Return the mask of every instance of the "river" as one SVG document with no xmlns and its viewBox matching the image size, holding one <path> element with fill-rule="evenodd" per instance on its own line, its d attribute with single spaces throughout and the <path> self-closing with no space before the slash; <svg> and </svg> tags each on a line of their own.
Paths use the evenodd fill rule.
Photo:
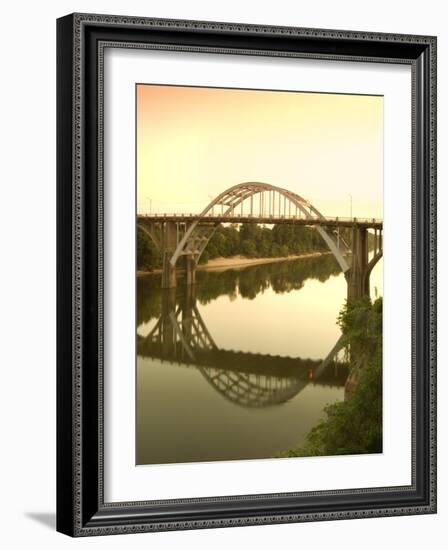
<svg viewBox="0 0 448 550">
<path fill-rule="evenodd" d="M 273 263 L 223 271 L 197 271 L 197 285 L 188 287 L 179 282 L 176 290 L 160 290 L 160 274 L 137 278 L 137 351 L 136 464 L 155 464 L 269 458 L 276 453 L 302 444 L 305 434 L 322 418 L 325 405 L 344 399 L 344 387 L 347 371 L 343 350 L 330 354 L 341 335 L 336 320 L 346 297 L 346 282 L 334 258 L 327 256 Z M 382 264 L 381 260 L 371 273 L 371 297 L 382 296 Z"/>
</svg>

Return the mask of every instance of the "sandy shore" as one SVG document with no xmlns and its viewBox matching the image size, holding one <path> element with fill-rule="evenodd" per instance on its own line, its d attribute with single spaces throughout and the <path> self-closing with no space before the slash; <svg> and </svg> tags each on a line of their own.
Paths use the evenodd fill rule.
<svg viewBox="0 0 448 550">
<path fill-rule="evenodd" d="M 243 268 L 247 266 L 264 264 L 308 258 L 319 257 L 328 253 L 314 252 L 315 253 L 310 253 L 298 255 L 291 255 L 283 257 L 248 258 L 241 256 L 235 256 L 226 258 L 222 257 L 213 259 L 208 261 L 207 264 L 202 264 L 198 265 L 197 269 L 212 270 L 223 270 L 228 269 Z"/>
<path fill-rule="evenodd" d="M 319 257 L 324 255 L 331 254 L 331 252 L 316 252 L 298 255 L 291 255 L 284 257 L 273 257 L 253 258 L 249 258 L 239 255 L 231 257 L 221 257 L 210 260 L 205 264 L 199 264 L 197 267 L 198 270 L 221 271 L 229 269 L 241 269 L 248 266 L 265 264 L 286 261 L 290 261 L 300 259 Z M 156 269 L 151 272 L 141 271 L 137 271 L 137 276 L 147 275 L 150 273 L 161 273 L 161 269 Z"/>
</svg>

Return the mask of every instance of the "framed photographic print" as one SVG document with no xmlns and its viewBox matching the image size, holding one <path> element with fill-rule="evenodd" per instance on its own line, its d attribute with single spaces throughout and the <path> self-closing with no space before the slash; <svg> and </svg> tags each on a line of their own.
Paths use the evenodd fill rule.
<svg viewBox="0 0 448 550">
<path fill-rule="evenodd" d="M 83 14 L 72 14 L 57 20 L 58 144 L 58 385 L 57 530 L 76 536 L 431 513 L 436 512 L 436 37 Z"/>
</svg>

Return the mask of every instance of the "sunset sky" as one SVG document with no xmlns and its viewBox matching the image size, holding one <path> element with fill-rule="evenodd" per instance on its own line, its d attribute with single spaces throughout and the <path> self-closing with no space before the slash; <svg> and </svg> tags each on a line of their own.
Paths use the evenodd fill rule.
<svg viewBox="0 0 448 550">
<path fill-rule="evenodd" d="M 167 86 L 139 84 L 137 88 L 137 209 L 139 213 L 153 212 L 200 212 L 215 196 L 233 185 L 247 181 L 260 181 L 286 188 L 301 195 L 327 216 L 350 216 L 350 199 L 353 205 L 353 216 L 382 218 L 383 154 L 383 97 L 312 93 Z"/>
</svg>

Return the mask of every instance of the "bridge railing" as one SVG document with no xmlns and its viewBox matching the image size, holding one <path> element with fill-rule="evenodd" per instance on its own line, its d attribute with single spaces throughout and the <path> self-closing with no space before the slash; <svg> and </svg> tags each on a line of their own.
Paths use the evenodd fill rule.
<svg viewBox="0 0 448 550">
<path fill-rule="evenodd" d="M 257 219 L 282 220 L 319 221 L 319 218 L 307 218 L 302 215 L 283 215 L 261 214 L 231 213 L 224 215 L 217 213 L 210 212 L 204 215 L 200 215 L 196 213 L 138 213 L 138 217 L 164 220 L 165 218 L 172 219 L 174 218 L 179 220 L 188 219 L 222 219 Z M 335 216 L 327 216 L 321 221 L 334 222 L 369 224 L 382 224 L 384 219 L 380 218 L 352 217 Z"/>
</svg>

